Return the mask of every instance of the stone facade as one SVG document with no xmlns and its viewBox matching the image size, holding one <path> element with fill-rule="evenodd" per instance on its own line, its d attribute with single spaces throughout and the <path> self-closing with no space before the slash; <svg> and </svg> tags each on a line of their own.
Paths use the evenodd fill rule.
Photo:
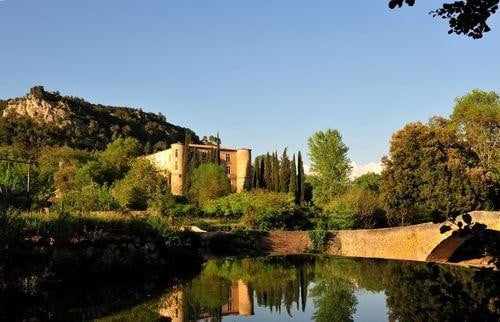
<svg viewBox="0 0 500 322">
<path fill-rule="evenodd" d="M 182 195 L 183 187 L 183 179 L 185 172 L 183 167 L 184 163 L 183 159 L 185 147 L 182 143 L 174 143 L 169 149 L 145 156 L 161 173 L 169 178 L 172 194 L 177 195 Z M 235 192 L 241 192 L 249 188 L 251 177 L 251 150 L 246 148 L 239 149 L 219 147 L 221 164 L 225 168 L 231 183 L 232 190 Z M 206 153 L 217 148 L 216 146 L 195 144 L 190 144 L 188 149 L 194 149 L 203 153 Z"/>
<path fill-rule="evenodd" d="M 228 290 L 228 301 L 219 308 L 219 313 L 221 317 L 226 316 L 250 316 L 254 315 L 254 311 L 253 292 L 246 282 L 241 280 L 232 283 Z M 207 312 L 201 311 L 198 316 L 189 316 L 185 310 L 186 303 L 184 303 L 185 294 L 183 289 L 179 288 L 164 297 L 161 302 L 158 313 L 163 317 L 169 319 L 173 322 L 195 321 L 212 321 L 213 317 Z"/>
<path fill-rule="evenodd" d="M 451 238 L 452 231 L 441 234 L 439 229 L 443 224 L 424 223 L 416 225 L 376 229 L 346 230 L 332 231 L 327 254 L 342 256 L 423 261 L 445 261 L 451 257 L 456 249 L 461 246 L 465 239 L 459 239 Z M 272 254 L 307 253 L 311 246 L 311 242 L 306 231 L 285 232 L 281 231 L 271 231 L 265 239 L 266 250 Z M 500 231 L 500 211 L 474 211 L 469 213 L 473 221 L 484 224 L 491 230 Z"/>
</svg>

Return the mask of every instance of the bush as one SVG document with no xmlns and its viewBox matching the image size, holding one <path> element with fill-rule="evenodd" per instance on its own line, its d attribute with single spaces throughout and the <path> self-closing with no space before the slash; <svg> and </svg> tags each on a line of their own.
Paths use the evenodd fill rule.
<svg viewBox="0 0 500 322">
<path fill-rule="evenodd" d="M 83 212 L 92 211 L 109 211 L 118 209 L 119 207 L 118 201 L 113 197 L 107 185 L 100 186 L 95 183 L 91 183 L 78 190 L 72 190 L 65 194 L 62 199 L 58 200 L 52 209 L 63 209 L 69 211 L 79 211 Z"/>
<path fill-rule="evenodd" d="M 76 237 L 81 237 L 93 239 L 97 236 L 102 236 L 106 233 L 125 235 L 131 237 L 135 237 L 149 239 L 162 239 L 168 242 L 169 246 L 174 246 L 179 243 L 174 237 L 176 237 L 168 220 L 161 216 L 156 216 L 152 215 L 143 217 L 127 216 L 117 213 L 104 215 L 87 213 L 80 215 L 74 215 L 65 211 L 54 211 L 49 213 L 35 212 L 0 212 L 0 234 L 1 232 L 0 242 L 7 236 L 11 239 L 23 240 L 26 237 L 33 236 L 48 237 L 53 238 L 59 241 L 66 240 Z"/>
<path fill-rule="evenodd" d="M 308 235 L 311 242 L 311 249 L 315 252 L 322 252 L 326 250 L 328 246 L 328 242 L 330 237 L 330 233 L 329 232 L 325 230 L 320 229 L 318 230 L 309 231 Z"/>
<path fill-rule="evenodd" d="M 191 181 L 191 187 L 188 193 L 188 197 L 190 201 L 194 202 L 201 207 L 210 201 L 229 194 L 231 191 L 231 186 L 230 181 L 223 167 L 213 163 L 207 163 L 201 165 L 193 171 Z"/>
<path fill-rule="evenodd" d="M 273 192 L 255 191 L 253 192 L 244 192 L 227 196 L 207 203 L 203 208 L 206 214 L 212 216 L 224 216 L 234 218 L 242 218 L 243 224 L 249 228 L 254 229 L 266 230 L 277 229 L 301 229 L 309 225 L 308 212 L 306 208 L 302 208 L 296 205 L 294 201 L 294 196 L 289 194 Z"/>
<path fill-rule="evenodd" d="M 123 179 L 116 182 L 113 190 L 113 194 L 119 202 L 121 206 L 134 210 L 145 210 L 150 202 L 156 198 L 161 194 L 168 195 L 168 183 L 165 178 L 156 172 L 156 171 L 149 161 L 142 159 L 140 159 L 133 162 L 130 170 Z"/>
<path fill-rule="evenodd" d="M 324 210 L 326 216 L 327 228 L 340 229 L 373 228 L 386 226 L 386 221 L 385 212 L 381 209 L 378 196 L 370 190 L 356 186 L 352 186 L 342 195 L 337 197 L 326 206 Z"/>
</svg>

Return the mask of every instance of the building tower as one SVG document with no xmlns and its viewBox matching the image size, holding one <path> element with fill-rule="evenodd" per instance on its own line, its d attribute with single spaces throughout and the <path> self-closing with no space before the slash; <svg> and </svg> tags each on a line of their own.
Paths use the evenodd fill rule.
<svg viewBox="0 0 500 322">
<path fill-rule="evenodd" d="M 237 169 L 236 188 L 236 192 L 241 192 L 250 189 L 251 173 L 251 150 L 244 148 L 237 150 Z"/>
<path fill-rule="evenodd" d="M 173 195 L 182 195 L 183 191 L 184 162 L 184 145 L 180 143 L 175 143 L 171 145 L 170 154 L 171 152 L 171 163 L 170 167 L 171 177 L 171 191 Z"/>
</svg>

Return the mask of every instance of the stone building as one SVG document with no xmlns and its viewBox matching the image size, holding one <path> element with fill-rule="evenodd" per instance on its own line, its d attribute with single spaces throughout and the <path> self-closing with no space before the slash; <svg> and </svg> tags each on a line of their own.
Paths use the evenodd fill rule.
<svg viewBox="0 0 500 322">
<path fill-rule="evenodd" d="M 185 174 L 184 165 L 185 145 L 180 143 L 174 143 L 169 149 L 146 156 L 146 158 L 162 173 L 169 178 L 169 182 L 171 187 L 171 191 L 173 195 L 182 195 L 183 189 L 183 178 Z M 251 150 L 246 148 L 240 148 L 240 149 L 220 147 L 219 149 L 221 164 L 226 170 L 231 183 L 232 191 L 239 192 L 246 190 L 250 186 L 251 174 Z M 194 149 L 202 153 L 207 153 L 217 149 L 217 146 L 197 144 L 190 144 L 188 149 Z"/>
<path fill-rule="evenodd" d="M 159 305 L 158 312 L 161 317 L 168 318 L 173 322 L 200 321 L 220 321 L 222 316 L 250 316 L 254 315 L 254 309 L 253 292 L 246 282 L 241 280 L 231 283 L 227 290 L 228 292 L 228 298 L 227 302 L 218 308 L 216 316 L 208 312 L 206 308 L 198 307 L 193 311 L 193 303 L 184 303 L 187 299 L 184 288 L 178 288 L 162 298 Z"/>
</svg>

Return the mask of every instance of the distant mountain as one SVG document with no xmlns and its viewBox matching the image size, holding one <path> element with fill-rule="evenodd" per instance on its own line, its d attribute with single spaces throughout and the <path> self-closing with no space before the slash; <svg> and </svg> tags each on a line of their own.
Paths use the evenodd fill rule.
<svg viewBox="0 0 500 322">
<path fill-rule="evenodd" d="M 148 113 L 136 108 L 116 107 L 90 103 L 81 98 L 69 96 L 61 96 L 59 92 L 48 92 L 41 86 L 37 86 L 30 89 L 29 93 L 24 97 L 4 100 L 0 100 L 0 145 L 17 145 L 31 150 L 40 148 L 44 146 L 67 145 L 75 148 L 91 150 L 102 150 L 110 142 L 121 137 L 134 137 L 144 145 L 146 153 L 166 149 L 171 143 L 184 142 L 186 133 L 190 133 L 194 142 L 199 142 L 199 139 L 192 130 L 168 123 L 162 114 Z"/>
</svg>

